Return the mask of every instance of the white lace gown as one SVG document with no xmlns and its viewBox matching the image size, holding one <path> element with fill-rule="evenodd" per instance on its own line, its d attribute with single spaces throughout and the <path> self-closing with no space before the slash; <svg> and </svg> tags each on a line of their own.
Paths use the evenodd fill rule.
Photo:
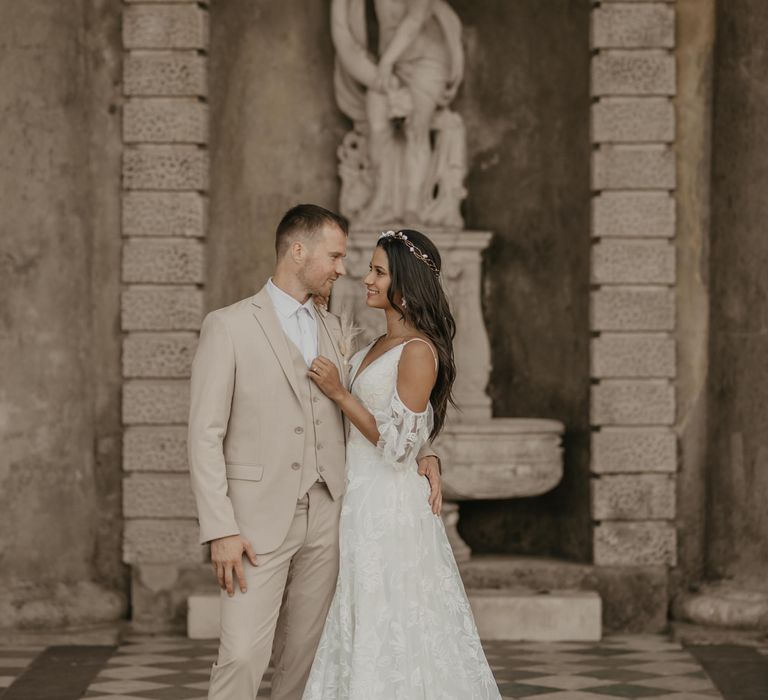
<svg viewBox="0 0 768 700">
<path fill-rule="evenodd" d="M 347 487 L 340 519 L 340 569 L 336 590 L 302 700 L 488 700 L 501 698 L 483 651 L 459 572 L 441 519 L 430 511 L 428 481 L 417 473 L 416 454 L 427 440 L 433 425 L 432 406 L 419 414 L 409 410 L 398 397 L 396 386 L 398 366 L 404 345 L 399 345 L 380 356 L 355 376 L 370 345 L 353 356 L 351 364 L 352 392 L 374 415 L 382 438 L 375 447 L 352 425 L 347 448 Z"/>
</svg>

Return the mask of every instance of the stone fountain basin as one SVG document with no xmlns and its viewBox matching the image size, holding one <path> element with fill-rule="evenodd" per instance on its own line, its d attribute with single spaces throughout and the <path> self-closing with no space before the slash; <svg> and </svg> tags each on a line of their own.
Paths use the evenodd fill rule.
<svg viewBox="0 0 768 700">
<path fill-rule="evenodd" d="M 506 499 L 541 495 L 553 489 L 563 477 L 562 437 L 565 425 L 556 420 L 525 418 L 493 418 L 482 423 L 449 422 L 434 447 L 440 455 L 443 465 L 443 491 L 445 499 L 454 501 L 488 499 Z"/>
</svg>

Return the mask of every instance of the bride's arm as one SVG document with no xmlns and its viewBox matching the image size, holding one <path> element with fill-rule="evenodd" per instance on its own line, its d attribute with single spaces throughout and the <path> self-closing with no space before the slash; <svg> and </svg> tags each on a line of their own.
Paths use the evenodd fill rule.
<svg viewBox="0 0 768 700">
<path fill-rule="evenodd" d="M 407 409 L 415 413 L 422 413 L 427 409 L 431 392 L 436 379 L 434 357 L 430 349 L 423 342 L 409 343 L 403 348 L 399 365 L 397 381 L 397 394 Z M 313 360 L 313 365 L 319 369 L 319 374 L 309 370 L 308 375 L 323 392 L 336 403 L 354 426 L 374 445 L 378 445 L 380 438 L 380 432 L 374 415 L 349 391 L 340 382 L 336 366 L 328 359 L 321 356 Z"/>
</svg>

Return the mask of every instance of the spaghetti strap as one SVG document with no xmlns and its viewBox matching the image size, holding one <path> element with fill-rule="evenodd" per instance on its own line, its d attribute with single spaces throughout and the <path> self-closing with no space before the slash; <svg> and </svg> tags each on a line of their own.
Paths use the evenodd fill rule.
<svg viewBox="0 0 768 700">
<path fill-rule="evenodd" d="M 435 369 L 437 370 L 439 364 L 437 355 L 434 350 L 431 344 L 427 341 L 421 338 L 416 337 L 406 341 L 402 345 L 404 346 L 411 342 L 415 341 L 419 341 L 427 345 L 432 353 L 434 357 L 435 361 Z"/>
</svg>

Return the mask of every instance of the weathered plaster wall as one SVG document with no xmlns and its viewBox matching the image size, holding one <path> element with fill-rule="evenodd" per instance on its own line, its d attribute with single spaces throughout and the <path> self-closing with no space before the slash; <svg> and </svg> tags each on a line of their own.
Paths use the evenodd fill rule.
<svg viewBox="0 0 768 700">
<path fill-rule="evenodd" d="M 708 398 L 708 505 L 707 512 L 708 574 L 715 577 L 758 578 L 763 581 L 768 574 L 768 377 L 765 366 L 768 355 L 768 238 L 764 229 L 768 220 L 768 92 L 764 89 L 768 65 L 765 38 L 768 31 L 768 4 L 760 0 L 721 0 L 717 5 L 717 35 L 715 55 L 712 198 L 712 235 L 710 261 L 710 384 Z"/>
<path fill-rule="evenodd" d="M 680 450 L 679 469 L 677 477 L 678 571 L 682 583 L 699 580 L 704 569 L 705 542 L 707 407 L 709 288 L 709 266 L 712 88 L 715 29 L 715 0 L 677 0 L 677 51 L 676 146 L 678 183 L 677 196 L 677 391 L 677 428 Z"/>
<path fill-rule="evenodd" d="M 266 281 L 274 264 L 274 231 L 284 211 L 298 202 L 312 202 L 334 209 L 338 203 L 336 148 L 347 128 L 335 105 L 332 82 L 333 50 L 330 40 L 328 3 L 287 0 L 278 3 L 267 0 L 232 0 L 211 5 L 210 101 L 212 112 L 211 139 L 211 202 L 206 293 L 208 308 L 223 306 L 253 293 Z"/>
<path fill-rule="evenodd" d="M 0 23 L 0 239 L 0 434 L 0 627 L 63 624 L 118 617 L 122 612 L 121 590 L 125 581 L 120 554 L 119 292 L 119 105 L 119 3 L 105 0 L 80 0 L 64 4 L 32 0 L 16 4 Z"/>
<path fill-rule="evenodd" d="M 484 308 L 492 343 L 494 369 L 490 389 L 496 415 L 558 418 L 567 424 L 565 481 L 551 494 L 537 499 L 466 504 L 462 509 L 462 533 L 476 550 L 562 554 L 583 560 L 589 557 L 588 399 L 589 207 L 589 0 L 495 0 L 483 3 L 451 0 L 465 26 L 466 76 L 456 107 L 468 124 L 470 165 L 466 227 L 495 230 L 497 237 L 487 256 Z M 327 3 L 234 0 L 211 5 L 211 199 L 206 294 L 209 309 L 251 294 L 267 278 L 273 263 L 273 230 L 283 211 L 296 201 L 312 201 L 334 208 L 337 204 L 336 148 L 347 127 L 334 102 L 332 82 L 333 51 L 329 36 Z"/>
<path fill-rule="evenodd" d="M 464 23 L 468 73 L 457 107 L 466 120 L 471 160 L 466 215 L 468 227 L 493 230 L 497 235 L 486 256 L 484 308 L 492 346 L 493 370 L 489 386 L 496 416 L 557 418 L 566 424 L 566 469 L 563 481 L 553 492 L 538 498 L 461 504 L 461 532 L 476 550 L 563 555 L 584 560 L 589 557 L 589 318 L 589 182 L 590 152 L 589 129 L 589 2 L 585 0 L 551 0 L 544 2 L 498 0 L 482 3 L 452 0 Z"/>
</svg>

